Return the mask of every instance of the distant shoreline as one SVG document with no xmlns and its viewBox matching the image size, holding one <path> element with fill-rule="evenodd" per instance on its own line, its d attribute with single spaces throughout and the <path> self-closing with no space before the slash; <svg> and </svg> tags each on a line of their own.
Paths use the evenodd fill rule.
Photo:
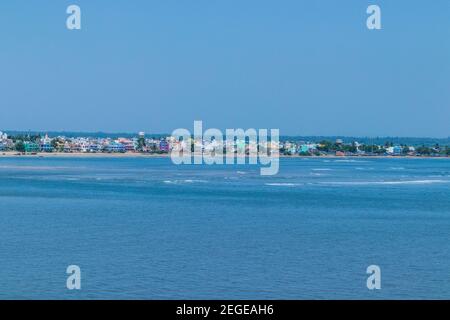
<svg viewBox="0 0 450 320">
<path fill-rule="evenodd" d="M 0 158 L 169 158 L 170 154 L 160 154 L 138 153 L 131 152 L 125 153 L 79 153 L 81 152 L 73 153 L 46 153 L 26 154 L 8 151 L 6 152 L 0 152 Z M 381 159 L 450 159 L 450 156 L 402 156 L 380 155 L 347 155 L 343 156 L 329 155 L 312 156 L 296 155 L 279 155 L 280 158 L 329 158 L 333 159 L 352 158 L 361 158 L 368 159 L 366 158 Z"/>
</svg>

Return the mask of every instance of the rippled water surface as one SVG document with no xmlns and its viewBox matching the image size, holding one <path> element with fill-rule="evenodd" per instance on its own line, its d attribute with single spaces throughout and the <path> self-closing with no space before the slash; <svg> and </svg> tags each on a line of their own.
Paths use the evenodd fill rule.
<svg viewBox="0 0 450 320">
<path fill-rule="evenodd" d="M 0 158 L 0 298 L 62 298 L 214 299 L 260 299 L 347 298 L 354 299 L 399 298 L 450 298 L 450 159 L 345 159 L 311 158 L 281 159 L 279 175 L 261 177 L 257 166 L 174 166 L 168 158 Z M 80 265 L 82 272 L 82 288 L 79 292 L 66 290 L 66 267 L 72 264 Z M 380 265 L 382 272 L 382 290 L 370 292 L 366 286 L 366 267 L 372 264 Z"/>
</svg>

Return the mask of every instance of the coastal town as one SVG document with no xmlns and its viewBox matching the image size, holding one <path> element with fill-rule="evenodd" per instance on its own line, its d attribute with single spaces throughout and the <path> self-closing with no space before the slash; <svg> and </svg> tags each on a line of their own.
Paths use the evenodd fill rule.
<svg viewBox="0 0 450 320">
<path fill-rule="evenodd" d="M 248 141 L 238 139 L 231 145 L 222 145 L 214 140 L 208 141 L 192 138 L 188 141 L 180 141 L 172 136 L 147 136 L 144 132 L 140 132 L 133 137 L 115 137 L 117 138 L 84 136 L 78 137 L 68 137 L 63 135 L 51 136 L 47 134 L 8 134 L 0 131 L 0 154 L 28 155 L 49 154 L 133 154 L 163 155 L 175 150 L 180 150 L 181 146 L 191 145 L 192 151 L 196 147 L 204 152 L 223 147 L 224 152 L 241 152 L 248 153 L 250 146 Z M 278 150 L 280 155 L 285 156 L 355 156 L 438 157 L 450 157 L 450 145 L 440 145 L 436 143 L 432 145 L 419 144 L 417 145 L 397 144 L 391 141 L 380 144 L 363 143 L 358 141 L 339 139 L 332 140 L 328 139 L 318 139 L 318 141 L 305 141 L 297 139 L 279 141 L 279 143 L 269 142 L 264 146 L 258 145 L 258 150 L 264 147 L 267 152 Z"/>
</svg>

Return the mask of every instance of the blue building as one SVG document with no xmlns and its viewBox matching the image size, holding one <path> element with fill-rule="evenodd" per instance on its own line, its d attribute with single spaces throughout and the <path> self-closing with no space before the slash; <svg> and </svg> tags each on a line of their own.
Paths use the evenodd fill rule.
<svg viewBox="0 0 450 320">
<path fill-rule="evenodd" d="M 159 150 L 165 152 L 169 152 L 169 143 L 167 141 L 163 140 L 161 140 L 159 144 Z"/>
<path fill-rule="evenodd" d="M 403 148 L 400 146 L 394 146 L 393 149 L 393 154 L 396 155 L 400 155 L 402 154 Z"/>
<path fill-rule="evenodd" d="M 123 144 L 117 143 L 111 143 L 105 147 L 105 151 L 112 153 L 125 153 L 126 151 L 125 146 Z"/>
<path fill-rule="evenodd" d="M 90 144 L 89 147 L 89 152 L 93 152 L 94 153 L 99 151 L 99 146 L 96 144 Z"/>
<path fill-rule="evenodd" d="M 40 147 L 41 152 L 53 152 L 53 148 L 54 149 L 52 145 L 48 143 L 44 143 L 46 144 L 41 144 Z"/>
</svg>

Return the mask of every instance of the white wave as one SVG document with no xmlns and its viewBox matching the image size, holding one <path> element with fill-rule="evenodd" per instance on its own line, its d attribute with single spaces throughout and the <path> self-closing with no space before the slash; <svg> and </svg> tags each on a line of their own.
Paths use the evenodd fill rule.
<svg viewBox="0 0 450 320">
<path fill-rule="evenodd" d="M 450 181 L 442 180 L 411 180 L 409 181 L 392 181 L 380 182 L 380 184 L 425 184 L 442 183 L 449 183 Z"/>
<path fill-rule="evenodd" d="M 310 175 L 313 176 L 329 176 L 329 174 L 319 173 L 315 172 L 311 172 Z"/>
<path fill-rule="evenodd" d="M 393 170 L 405 170 L 405 168 L 403 167 L 391 167 L 388 169 Z"/>
<path fill-rule="evenodd" d="M 280 186 L 289 187 L 298 186 L 301 184 L 291 183 L 265 183 L 266 186 Z"/>
<path fill-rule="evenodd" d="M 225 176 L 224 179 L 227 180 L 238 180 L 239 178 L 235 176 Z"/>
<path fill-rule="evenodd" d="M 163 182 L 167 184 L 183 184 L 200 183 L 206 183 L 209 181 L 203 180 L 186 179 L 184 180 L 164 180 Z"/>
<path fill-rule="evenodd" d="M 203 180 L 187 179 L 185 180 L 183 180 L 183 182 L 188 183 L 206 183 L 209 181 Z"/>
<path fill-rule="evenodd" d="M 248 173 L 243 171 L 242 171 L 238 171 L 235 173 L 243 175 Z"/>
<path fill-rule="evenodd" d="M 424 184 L 445 183 L 450 183 L 450 181 L 444 180 L 410 180 L 406 181 L 363 181 L 341 182 L 322 182 L 319 184 L 336 185 L 420 185 Z"/>
<path fill-rule="evenodd" d="M 316 169 L 312 169 L 312 171 L 331 171 L 334 169 L 326 168 L 314 168 Z"/>
<path fill-rule="evenodd" d="M 0 165 L 0 169 L 5 169 L 24 170 L 56 170 L 75 169 L 84 169 L 84 167 L 72 167 L 52 166 L 28 166 L 6 165 L 2 165 L 1 167 Z"/>
<path fill-rule="evenodd" d="M 163 182 L 167 184 L 179 184 L 183 181 L 179 180 L 164 180 Z"/>
<path fill-rule="evenodd" d="M 361 160 L 347 159 L 340 159 L 338 160 L 334 160 L 334 162 L 352 163 L 363 163 L 372 162 L 370 161 Z"/>
</svg>

